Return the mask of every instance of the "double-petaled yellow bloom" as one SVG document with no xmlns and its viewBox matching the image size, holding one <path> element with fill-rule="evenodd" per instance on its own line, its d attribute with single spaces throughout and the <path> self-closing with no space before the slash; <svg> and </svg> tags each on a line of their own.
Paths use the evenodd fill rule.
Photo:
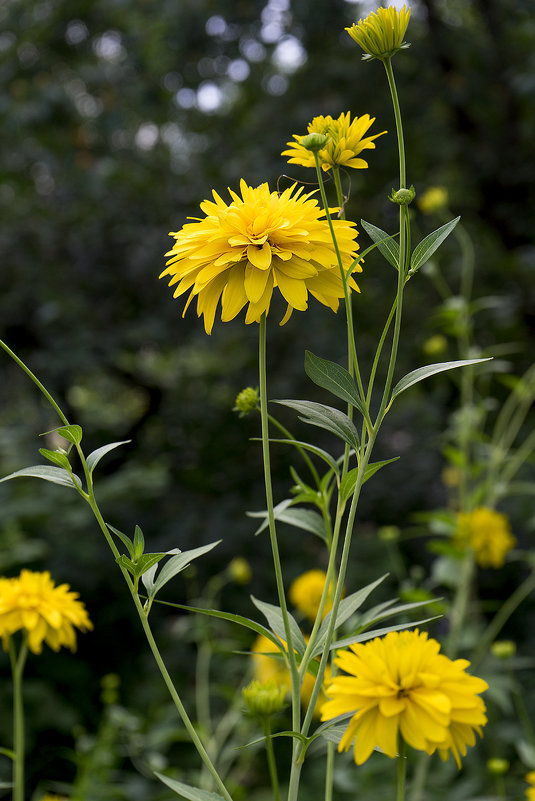
<svg viewBox="0 0 535 801">
<path fill-rule="evenodd" d="M 410 9 L 404 5 L 402 9 L 398 10 L 394 7 L 380 8 L 346 29 L 350 35 L 365 52 L 364 58 L 377 58 L 383 60 L 389 58 L 402 48 L 407 46 L 403 41 L 410 17 Z"/>
<path fill-rule="evenodd" d="M 391 757 L 396 757 L 399 751 L 398 737 L 416 749 L 432 754 L 437 750 L 444 761 L 452 753 L 458 766 L 468 747 L 475 743 L 474 731 L 481 735 L 481 727 L 487 722 L 485 705 L 479 695 L 489 687 L 486 682 L 465 672 L 470 663 L 464 659 L 451 660 L 441 653 L 439 643 L 418 630 L 389 633 L 364 644 L 355 644 L 337 654 L 336 665 L 348 675 L 337 675 L 326 689 L 329 700 L 322 708 L 322 720 L 329 720 L 343 714 L 355 712 L 339 744 L 339 751 L 348 750 L 354 742 L 354 757 L 357 764 L 365 762 L 376 747 Z"/>
<path fill-rule="evenodd" d="M 30 650 L 37 654 L 42 652 L 43 641 L 57 652 L 63 645 L 74 651 L 76 646 L 76 638 L 75 627 L 84 632 L 93 628 L 84 605 L 78 599 L 78 593 L 72 592 L 67 584 L 56 586 L 47 572 L 34 572 L 23 569 L 19 577 L 7 579 L 0 579 L 0 635 L 5 649 L 10 637 L 19 630 L 25 633 Z"/>
<path fill-rule="evenodd" d="M 360 169 L 367 168 L 368 164 L 364 159 L 358 157 L 363 150 L 375 148 L 375 139 L 387 132 L 385 131 L 369 136 L 364 136 L 375 120 L 366 114 L 351 121 L 350 112 L 343 113 L 336 119 L 330 116 L 317 116 L 307 125 L 308 134 L 321 134 L 328 138 L 325 146 L 318 151 L 319 161 L 322 169 L 326 171 L 336 166 Z M 292 135 L 295 141 L 286 143 L 290 149 L 282 152 L 282 156 L 288 156 L 288 162 L 314 168 L 315 164 L 314 153 L 302 143 L 308 135 Z"/>
<path fill-rule="evenodd" d="M 176 238 L 173 248 L 166 254 L 169 258 L 160 277 L 170 276 L 169 286 L 175 285 L 174 298 L 190 291 L 184 314 L 193 299 L 197 298 L 197 315 L 203 315 L 206 333 L 211 333 L 217 308 L 221 300 L 221 321 L 231 321 L 247 305 L 245 323 L 259 322 L 263 314 L 268 312 L 273 292 L 276 287 L 289 305 L 281 324 L 285 324 L 294 309 L 301 311 L 307 309 L 309 293 L 335 312 L 344 293 L 341 273 L 325 214 L 311 193 L 305 194 L 295 184 L 280 194 L 270 190 L 267 183 L 252 188 L 242 180 L 240 184 L 241 196 L 229 189 L 232 201 L 229 205 L 214 191 L 214 201 L 204 201 L 200 206 L 206 217 L 184 225 L 180 231 L 170 234 Z M 352 268 L 357 249 L 355 224 L 344 220 L 332 220 L 343 268 L 346 273 Z M 349 288 L 359 291 L 355 281 L 350 277 Z M 353 270 L 361 272 L 360 265 Z"/>
<path fill-rule="evenodd" d="M 506 554 L 516 545 L 516 540 L 512 533 L 508 518 L 504 515 L 492 509 L 484 507 L 480 507 L 469 513 L 459 513 L 457 520 L 457 529 L 454 539 L 457 545 L 464 547 L 468 546 L 473 550 L 476 561 L 481 568 L 499 568 L 504 565 Z"/>
</svg>

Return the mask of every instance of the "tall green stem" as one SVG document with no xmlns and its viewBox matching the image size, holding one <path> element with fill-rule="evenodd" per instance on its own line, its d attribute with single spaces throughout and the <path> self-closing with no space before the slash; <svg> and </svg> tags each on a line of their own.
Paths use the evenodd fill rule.
<svg viewBox="0 0 535 801">
<path fill-rule="evenodd" d="M 396 801 L 404 801 L 405 797 L 406 773 L 406 749 L 404 740 L 400 736 L 399 743 L 399 753 L 397 759 L 397 786 Z"/>
<path fill-rule="evenodd" d="M 22 641 L 18 655 L 11 636 L 9 644 L 9 650 L 13 682 L 13 748 L 14 752 L 13 767 L 13 792 L 12 797 L 13 801 L 24 801 L 25 794 L 24 787 L 25 735 L 23 699 L 23 673 L 29 646 L 25 637 Z"/>
<path fill-rule="evenodd" d="M 268 765 L 273 793 L 273 801 L 280 801 L 280 791 L 279 784 L 276 761 L 274 753 L 272 737 L 271 736 L 271 727 L 269 717 L 266 717 L 263 721 L 263 725 L 265 738 L 266 750 Z"/>
</svg>

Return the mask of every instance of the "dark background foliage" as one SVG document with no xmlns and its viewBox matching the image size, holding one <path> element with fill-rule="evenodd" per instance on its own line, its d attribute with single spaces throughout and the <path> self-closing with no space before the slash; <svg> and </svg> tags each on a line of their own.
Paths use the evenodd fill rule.
<svg viewBox="0 0 535 801">
<path fill-rule="evenodd" d="M 222 538 L 221 545 L 184 585 L 178 580 L 167 595 L 178 602 L 197 595 L 210 572 L 223 570 L 236 553 L 251 560 L 256 595 L 273 601 L 268 545 L 243 512 L 264 506 L 256 417 L 239 419 L 232 410 L 237 391 L 256 382 L 256 326 L 245 328 L 240 320 L 216 325 L 208 338 L 192 308 L 182 320 L 182 305 L 158 279 L 169 244 L 168 230 L 178 230 L 214 188 L 223 195 L 243 177 L 251 184 L 314 178 L 281 159 L 285 143 L 317 114 L 368 113 L 377 118 L 373 130 L 389 130 L 369 155 L 370 170 L 352 172 L 348 214 L 393 230 L 396 212 L 386 197 L 398 179 L 394 123 L 380 63 L 362 64 L 359 50 L 343 30 L 375 5 L 337 0 L 142 0 L 9 0 L 0 5 L 0 249 L 0 325 L 2 338 L 28 363 L 60 401 L 70 420 L 83 426 L 85 452 L 111 441 L 129 439 L 131 444 L 109 455 L 99 469 L 98 495 L 107 520 L 128 533 L 139 523 L 152 550 L 189 547 Z M 520 374 L 532 360 L 535 318 L 533 273 L 535 21 L 530 0 L 415 0 L 407 38 L 413 45 L 394 61 L 405 121 L 409 179 L 420 193 L 433 183 L 448 186 L 452 212 L 459 214 L 476 247 L 475 295 L 493 298 L 477 316 L 477 342 L 491 350 L 511 341 L 507 369 Z M 73 777 L 74 767 L 56 745 L 72 748 L 72 729 L 97 727 L 101 675 L 119 672 L 124 704 L 157 711 L 166 699 L 156 680 L 147 683 L 152 667 L 117 570 L 88 512 L 66 489 L 22 479 L 1 487 L 0 567 L 7 576 L 25 567 L 50 570 L 57 581 L 69 581 L 88 605 L 96 631 L 80 638 L 78 659 L 50 654 L 30 661 L 28 699 L 30 738 L 29 780 Z M 403 457 L 367 487 L 362 502 L 362 531 L 351 566 L 354 586 L 383 572 L 373 534 L 378 525 L 407 525 L 413 513 L 443 505 L 441 434 L 456 398 L 455 383 L 441 376 L 401 400 L 384 427 L 377 458 Z M 316 304 L 279 329 L 276 303 L 269 319 L 270 396 L 326 398 L 303 375 L 303 349 L 337 361 L 344 357 L 342 320 Z M 5 357 L 0 362 L 0 474 L 37 462 L 38 435 L 58 423 L 28 379 Z M 362 294 L 354 300 L 363 364 L 367 364 L 394 291 L 392 269 L 378 257 L 370 257 L 360 280 Z M 437 294 L 423 274 L 408 292 L 398 375 L 430 360 L 422 350 L 436 329 Z M 315 564 L 320 545 L 292 529 L 281 545 L 288 578 Z M 177 620 L 159 611 L 171 668 L 189 680 L 186 635 Z M 276 497 L 285 497 L 291 485 L 288 469 L 292 454 L 274 452 Z M 455 245 L 447 242 L 441 264 L 454 283 L 459 269 Z M 251 611 L 247 592 L 229 586 L 222 602 Z M 414 227 L 420 237 L 437 225 L 414 208 Z M 2 715 L 2 740 L 9 742 L 9 715 Z M 521 508 L 524 521 L 533 515 L 529 505 Z M 497 382 L 498 403 L 506 390 Z M 7 685 L 1 701 L 9 705 Z"/>
</svg>

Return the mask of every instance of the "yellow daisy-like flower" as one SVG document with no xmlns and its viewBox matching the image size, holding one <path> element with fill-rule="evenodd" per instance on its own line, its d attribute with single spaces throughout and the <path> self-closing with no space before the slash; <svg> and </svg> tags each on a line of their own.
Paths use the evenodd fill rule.
<svg viewBox="0 0 535 801">
<path fill-rule="evenodd" d="M 358 156 L 364 149 L 375 149 L 375 139 L 387 132 L 385 131 L 366 137 L 366 133 L 376 119 L 366 114 L 351 121 L 349 111 L 335 119 L 330 116 L 318 116 L 314 118 L 307 128 L 309 134 L 317 133 L 329 137 L 325 147 L 318 151 L 319 161 L 323 170 L 327 171 L 334 166 L 339 166 L 363 169 L 368 167 L 368 163 Z M 299 164 L 306 167 L 315 167 L 315 160 L 313 152 L 302 144 L 307 135 L 293 135 L 295 142 L 286 142 L 290 149 L 282 152 L 282 156 L 288 156 L 288 162 Z"/>
<path fill-rule="evenodd" d="M 386 59 L 390 57 L 403 47 L 408 46 L 402 41 L 409 22 L 411 9 L 404 6 L 399 10 L 392 6 L 385 8 L 378 8 L 377 12 L 373 12 L 350 27 L 345 29 L 363 50 L 368 58 Z"/>
<path fill-rule="evenodd" d="M 327 577 L 325 572 L 320 569 L 308 571 L 297 577 L 290 586 L 288 594 L 290 602 L 312 622 L 315 620 L 319 607 L 321 598 Z M 325 617 L 332 608 L 332 586 L 325 605 L 323 617 Z"/>
<path fill-rule="evenodd" d="M 422 213 L 427 214 L 433 214 L 446 209 L 448 202 L 448 192 L 446 188 L 442 186 L 431 186 L 423 194 L 418 197 L 417 204 Z"/>
<path fill-rule="evenodd" d="M 466 755 L 466 747 L 475 743 L 475 731 L 481 736 L 481 727 L 487 722 L 485 705 L 478 695 L 489 687 L 486 682 L 465 672 L 470 663 L 464 659 L 451 660 L 439 652 L 440 644 L 415 630 L 390 633 L 363 644 L 355 644 L 337 653 L 336 664 L 349 675 L 337 675 L 326 691 L 329 699 L 322 709 L 322 720 L 328 720 L 343 714 L 355 712 L 339 744 L 339 751 L 348 750 L 354 741 L 354 759 L 357 764 L 363 764 L 377 747 L 393 759 L 399 753 L 398 734 L 408 744 L 429 754 L 438 751 L 444 761 L 451 751 L 459 768 L 461 755 Z"/>
<path fill-rule="evenodd" d="M 480 507 L 469 513 L 458 513 L 457 528 L 454 539 L 457 544 L 462 547 L 467 545 L 472 548 L 477 564 L 483 568 L 499 568 L 504 565 L 506 554 L 516 545 L 516 540 L 512 533 L 508 518 L 504 515 L 492 509 L 484 507 Z"/>
<path fill-rule="evenodd" d="M 78 599 L 78 593 L 72 592 L 67 584 L 56 586 L 52 580 L 49 572 L 34 572 L 23 569 L 19 577 L 8 579 L 0 579 L 0 635 L 6 649 L 11 635 L 20 630 L 26 634 L 30 650 L 37 654 L 41 653 L 44 642 L 57 652 L 63 645 L 74 651 L 76 646 L 75 626 L 83 632 L 93 628 L 84 605 Z"/>
<path fill-rule="evenodd" d="M 527 801 L 535 801 L 535 771 L 531 771 L 525 776 L 525 780 L 530 786 L 526 790 L 526 797 Z"/>
<path fill-rule="evenodd" d="M 282 658 L 281 652 L 271 640 L 259 634 L 252 647 L 252 656 L 255 678 L 262 684 L 273 683 L 278 686 L 285 687 L 288 692 L 291 685 L 290 674 Z M 303 680 L 301 688 L 301 701 L 304 707 L 308 707 L 315 682 L 314 676 L 307 672 Z M 326 700 L 325 691 L 321 689 L 314 711 L 314 716 L 319 717 L 321 708 Z M 328 683 L 331 678 L 331 669 L 327 666 L 324 677 L 324 683 Z M 287 650 L 286 642 L 282 642 L 283 647 Z"/>
<path fill-rule="evenodd" d="M 247 304 L 246 323 L 259 322 L 263 314 L 268 312 L 274 288 L 278 288 L 289 305 L 281 325 L 287 321 L 294 309 L 307 310 L 309 293 L 323 304 L 336 311 L 344 294 L 342 278 L 325 213 L 311 193 L 305 194 L 294 185 L 279 194 L 270 190 L 267 182 L 255 188 L 249 186 L 242 180 L 240 184 L 241 196 L 229 189 L 232 201 L 229 205 L 214 191 L 214 201 L 204 201 L 200 206 L 206 217 L 184 225 L 180 232 L 170 233 L 176 240 L 172 249 L 166 254 L 169 258 L 160 277 L 170 276 L 169 286 L 177 284 L 174 297 L 190 292 L 184 313 L 193 299 L 197 297 L 197 315 L 204 315 L 205 332 L 211 333 L 217 306 L 221 299 L 221 321 L 231 321 Z M 344 270 L 348 272 L 354 261 L 357 249 L 355 224 L 344 220 L 332 220 Z M 356 283 L 350 277 L 348 286 L 358 291 Z"/>
</svg>

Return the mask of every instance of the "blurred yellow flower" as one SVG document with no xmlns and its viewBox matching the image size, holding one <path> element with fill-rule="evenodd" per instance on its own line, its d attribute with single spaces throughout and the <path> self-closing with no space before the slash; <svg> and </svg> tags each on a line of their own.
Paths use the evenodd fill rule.
<svg viewBox="0 0 535 801">
<path fill-rule="evenodd" d="M 526 790 L 526 797 L 527 801 L 535 801 L 535 771 L 531 771 L 525 776 L 525 780 L 530 786 Z"/>
<path fill-rule="evenodd" d="M 184 225 L 180 231 L 171 234 L 176 239 L 161 277 L 170 276 L 169 286 L 176 285 L 174 298 L 190 291 L 184 314 L 193 299 L 197 297 L 197 314 L 204 317 L 205 330 L 209 334 L 212 329 L 218 304 L 221 299 L 221 319 L 225 322 L 237 316 L 244 306 L 248 306 L 245 320 L 246 324 L 260 321 L 263 314 L 268 312 L 274 288 L 278 288 L 288 305 L 282 324 L 286 322 L 294 309 L 307 310 L 309 293 L 335 311 L 344 295 L 342 278 L 325 213 L 311 193 L 305 194 L 295 184 L 280 194 L 270 191 L 267 183 L 252 188 L 242 180 L 240 184 L 241 196 L 229 189 L 232 201 L 229 205 L 214 191 L 214 201 L 204 201 L 200 206 L 206 217 Z M 357 249 L 355 224 L 344 220 L 333 220 L 334 227 L 343 266 L 346 272 L 351 268 Z M 348 286 L 358 291 L 356 283 L 350 277 Z"/>
<path fill-rule="evenodd" d="M 50 793 L 46 793 L 41 799 L 41 801 L 68 801 L 67 797 L 55 794 Z"/>
<path fill-rule="evenodd" d="M 448 203 L 448 192 L 446 188 L 441 186 L 434 186 L 428 188 L 423 194 L 418 197 L 417 204 L 421 212 L 425 214 L 432 214 L 446 208 Z"/>
<path fill-rule="evenodd" d="M 271 682 L 289 691 L 291 686 L 291 678 L 280 650 L 266 637 L 259 634 L 252 647 L 252 657 L 255 677 L 262 685 Z M 307 671 L 301 689 L 301 699 L 303 706 L 308 707 L 315 682 L 315 677 Z M 327 700 L 323 688 L 319 695 L 314 711 L 314 716 L 319 718 L 321 707 Z M 327 666 L 324 678 L 324 685 L 331 680 L 331 669 Z M 285 650 L 287 650 L 286 642 L 281 642 Z"/>
<path fill-rule="evenodd" d="M 366 133 L 375 120 L 366 114 L 351 121 L 349 111 L 335 119 L 330 116 L 317 116 L 308 125 L 307 129 L 310 134 L 322 134 L 328 138 L 325 146 L 318 151 L 319 161 L 323 170 L 327 171 L 334 166 L 340 166 L 361 169 L 368 167 L 368 163 L 357 155 L 366 149 L 375 149 L 374 140 L 387 132 L 385 131 L 365 137 Z M 282 156 L 288 156 L 288 162 L 314 168 L 315 164 L 314 153 L 306 147 L 307 135 L 292 135 L 296 141 L 287 143 L 290 149 L 282 152 Z"/>
<path fill-rule="evenodd" d="M 239 584 L 248 584 L 252 578 L 252 573 L 250 565 L 248 561 L 242 557 L 236 557 L 229 563 L 228 570 L 228 574 L 232 580 Z"/>
<path fill-rule="evenodd" d="M 329 720 L 343 714 L 355 712 L 339 744 L 339 751 L 349 750 L 354 741 L 354 759 L 357 764 L 363 764 L 377 747 L 393 759 L 399 753 L 398 734 L 413 748 L 432 754 L 437 750 L 444 761 L 451 751 L 459 768 L 461 755 L 466 755 L 466 746 L 475 744 L 475 731 L 481 736 L 481 727 L 487 722 L 485 705 L 478 695 L 489 687 L 486 682 L 465 672 L 470 663 L 464 659 L 451 660 L 439 652 L 440 644 L 416 630 L 389 633 L 383 637 L 339 651 L 335 660 L 337 666 L 350 675 L 337 675 L 325 690 L 329 699 L 322 708 L 322 720 Z"/>
<path fill-rule="evenodd" d="M 315 569 L 306 572 L 297 577 L 290 586 L 288 596 L 290 602 L 312 622 L 314 622 L 319 608 L 321 597 L 325 584 L 327 576 L 323 570 Z M 332 600 L 333 592 L 331 586 L 327 600 L 324 609 L 323 617 L 325 617 L 332 608 Z"/>
<path fill-rule="evenodd" d="M 64 645 L 74 651 L 76 646 L 75 626 L 84 632 L 93 628 L 83 603 L 78 600 L 78 593 L 72 592 L 67 584 L 56 586 L 52 580 L 49 572 L 34 572 L 23 569 L 19 577 L 8 579 L 0 579 L 0 635 L 6 649 L 11 635 L 20 630 L 26 634 L 30 650 L 37 654 L 42 652 L 43 641 L 57 652 Z"/>
<path fill-rule="evenodd" d="M 400 49 L 407 46 L 402 42 L 409 22 L 411 9 L 404 6 L 399 10 L 392 6 L 385 8 L 381 7 L 375 12 L 371 13 L 365 18 L 360 20 L 349 28 L 345 29 L 369 57 L 383 59 L 389 58 Z"/>
<path fill-rule="evenodd" d="M 508 518 L 492 509 L 484 507 L 480 507 L 469 513 L 459 513 L 457 519 L 457 528 L 454 539 L 457 545 L 462 547 L 467 546 L 472 548 L 477 564 L 483 568 L 499 568 L 504 565 L 506 554 L 516 545 L 516 540 L 512 534 Z"/>
</svg>

